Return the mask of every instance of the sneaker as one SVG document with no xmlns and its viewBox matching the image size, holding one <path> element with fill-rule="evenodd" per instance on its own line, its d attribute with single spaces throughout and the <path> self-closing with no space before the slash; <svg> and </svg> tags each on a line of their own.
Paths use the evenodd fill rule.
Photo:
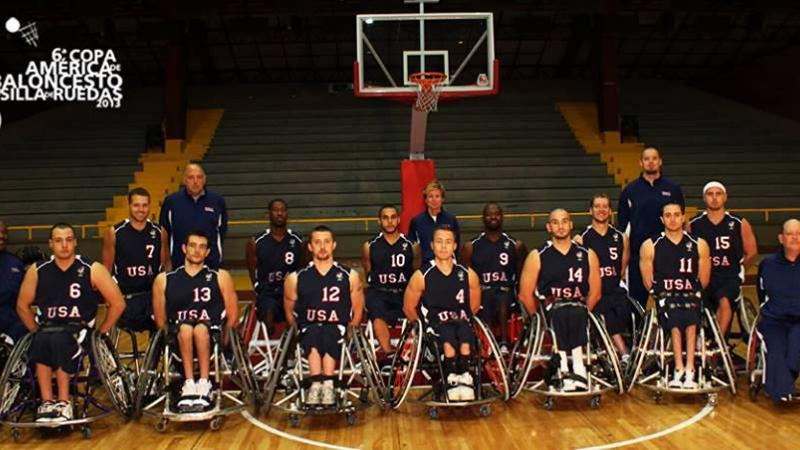
<svg viewBox="0 0 800 450">
<path fill-rule="evenodd" d="M 682 387 L 685 389 L 695 389 L 699 388 L 697 383 L 694 379 L 694 371 L 688 371 L 688 369 L 685 373 L 685 378 Z"/>
<path fill-rule="evenodd" d="M 472 376 L 469 372 L 465 372 L 458 376 L 459 382 L 460 397 L 462 401 L 474 401 L 475 399 L 474 384 Z"/>
<path fill-rule="evenodd" d="M 567 378 L 563 380 L 562 391 L 565 392 L 574 392 L 576 389 L 575 382 L 572 378 Z"/>
<path fill-rule="evenodd" d="M 308 393 L 306 400 L 306 404 L 311 406 L 315 406 L 321 403 L 322 390 L 322 386 L 319 384 L 313 385 L 309 388 Z"/>
<path fill-rule="evenodd" d="M 447 396 L 449 401 L 461 401 L 460 376 L 454 373 L 448 374 L 447 383 L 448 388 L 447 391 Z"/>
<path fill-rule="evenodd" d="M 581 364 L 574 366 L 572 376 L 576 390 L 587 390 L 588 381 L 588 376 L 586 367 L 581 363 Z"/>
<path fill-rule="evenodd" d="M 620 362 L 621 370 L 623 373 L 627 371 L 630 365 L 631 359 L 631 357 L 629 353 L 627 354 L 623 354 L 620 359 Z"/>
<path fill-rule="evenodd" d="M 323 385 L 321 391 L 321 401 L 322 405 L 329 406 L 333 406 L 336 402 L 336 397 L 334 388 L 332 384 L 330 385 Z"/>
<path fill-rule="evenodd" d="M 192 404 L 194 406 L 205 410 L 212 406 L 214 395 L 212 383 L 208 379 L 202 378 L 195 383 L 196 396 Z"/>
<path fill-rule="evenodd" d="M 510 353 L 509 347 L 508 343 L 504 342 L 500 342 L 498 346 L 499 346 L 499 350 L 501 355 L 505 357 L 509 355 Z"/>
<path fill-rule="evenodd" d="M 55 404 L 54 410 L 55 414 L 51 420 L 51 422 L 63 422 L 68 421 L 73 419 L 73 411 L 72 407 L 71 402 L 67 401 L 60 401 Z"/>
<path fill-rule="evenodd" d="M 186 409 L 192 407 L 195 399 L 197 395 L 197 385 L 193 379 L 188 379 L 184 381 L 181 392 L 181 396 L 177 404 L 178 408 L 182 409 Z"/>
<path fill-rule="evenodd" d="M 673 379 L 668 383 L 668 387 L 671 388 L 678 389 L 683 387 L 682 379 L 684 375 L 684 371 L 682 370 L 675 370 L 674 372 Z"/>
<path fill-rule="evenodd" d="M 37 409 L 37 415 L 36 422 L 42 423 L 49 422 L 53 419 L 56 414 L 56 402 L 52 401 L 43 401 Z"/>
<path fill-rule="evenodd" d="M 572 379 L 575 390 L 587 390 L 588 388 L 586 378 L 580 375 L 574 374 Z"/>
</svg>

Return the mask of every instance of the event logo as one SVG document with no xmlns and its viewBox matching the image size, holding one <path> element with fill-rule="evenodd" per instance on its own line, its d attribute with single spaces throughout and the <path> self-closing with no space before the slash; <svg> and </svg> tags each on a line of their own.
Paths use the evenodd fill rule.
<svg viewBox="0 0 800 450">
<path fill-rule="evenodd" d="M 121 75 L 121 67 L 113 51 L 109 49 L 67 49 L 57 48 L 52 51 L 50 60 L 30 61 L 22 74 L 0 74 L 0 101 L 40 101 L 93 102 L 97 108 L 121 108 L 123 79 Z"/>
</svg>

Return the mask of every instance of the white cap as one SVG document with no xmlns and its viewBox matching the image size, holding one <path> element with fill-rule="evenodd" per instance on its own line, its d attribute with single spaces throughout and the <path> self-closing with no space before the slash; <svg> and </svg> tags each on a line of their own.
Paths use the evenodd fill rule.
<svg viewBox="0 0 800 450">
<path fill-rule="evenodd" d="M 718 188 L 722 190 L 723 192 L 727 194 L 726 188 L 725 187 L 721 182 L 717 181 L 709 181 L 703 188 L 703 195 L 705 195 L 708 190 L 712 188 Z"/>
</svg>

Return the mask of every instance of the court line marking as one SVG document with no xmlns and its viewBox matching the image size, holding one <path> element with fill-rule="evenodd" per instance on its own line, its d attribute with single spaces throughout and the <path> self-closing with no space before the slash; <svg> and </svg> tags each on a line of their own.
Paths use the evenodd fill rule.
<svg viewBox="0 0 800 450">
<path fill-rule="evenodd" d="M 241 412 L 241 415 L 252 424 L 261 429 L 270 433 L 289 440 L 313 446 L 338 450 L 358 450 L 358 447 L 352 447 L 340 446 L 319 441 L 317 441 L 305 438 L 282 431 L 272 427 L 260 421 L 250 414 L 250 412 L 245 410 Z"/>
<path fill-rule="evenodd" d="M 659 438 L 688 427 L 692 425 L 705 417 L 714 410 L 714 406 L 706 403 L 705 407 L 696 414 L 685 421 L 677 423 L 671 427 L 652 434 L 641 436 L 635 438 L 603 445 L 582 448 L 577 450 L 600 450 L 616 448 L 635 444 Z"/>
</svg>

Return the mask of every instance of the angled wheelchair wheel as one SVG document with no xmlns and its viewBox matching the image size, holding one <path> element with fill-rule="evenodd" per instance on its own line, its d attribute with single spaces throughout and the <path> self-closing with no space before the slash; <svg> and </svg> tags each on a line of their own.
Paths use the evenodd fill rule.
<svg viewBox="0 0 800 450">
<path fill-rule="evenodd" d="M 758 315 L 758 312 L 753 302 L 749 298 L 742 296 L 739 304 L 739 308 L 737 312 L 739 324 L 742 336 L 749 334 L 753 329 L 756 323 Z"/>
<path fill-rule="evenodd" d="M 146 351 L 141 371 L 134 391 L 133 416 L 138 418 L 147 404 L 166 390 L 168 382 L 165 378 L 163 370 L 161 370 L 163 351 L 166 344 L 165 330 L 160 330 L 150 338 L 150 342 Z"/>
<path fill-rule="evenodd" d="M 605 327 L 600 321 L 597 316 L 589 312 L 590 328 L 590 336 L 594 342 L 595 353 L 598 353 L 600 366 L 604 372 L 604 376 L 615 381 L 618 393 L 623 394 L 625 387 L 621 367 L 616 350 L 608 333 Z"/>
<path fill-rule="evenodd" d="M 370 342 L 366 337 L 360 327 L 352 328 L 351 334 L 351 338 L 354 342 L 359 360 L 361 372 L 370 390 L 374 392 L 378 402 L 382 409 L 387 406 L 386 395 L 386 386 L 382 377 Z"/>
<path fill-rule="evenodd" d="M 405 400 L 413 383 L 422 350 L 423 332 L 423 326 L 419 320 L 412 324 L 408 324 L 399 341 L 397 350 L 392 361 L 391 371 L 386 386 L 386 400 L 394 409 L 398 408 Z"/>
<path fill-rule="evenodd" d="M 20 340 L 13 348 L 10 354 L 0 377 L 0 420 L 4 420 L 14 407 L 22 400 L 31 399 L 36 395 L 35 387 L 31 385 L 30 381 L 28 352 L 32 341 L 33 335 L 29 333 Z"/>
<path fill-rule="evenodd" d="M 718 323 L 715 316 L 711 312 L 709 309 L 705 309 L 705 316 L 708 324 L 712 332 L 712 336 L 715 342 L 715 345 L 718 346 L 722 359 L 723 364 L 730 386 L 731 393 L 736 395 L 736 374 L 727 344 L 723 337 Z"/>
<path fill-rule="evenodd" d="M 288 358 L 293 349 L 291 347 L 292 342 L 297 334 L 297 328 L 294 326 L 285 330 L 281 338 L 275 359 L 275 364 L 271 367 L 265 383 L 263 391 L 264 395 L 263 408 L 265 414 L 269 413 L 274 399 L 278 384 L 282 375 Z"/>
<path fill-rule="evenodd" d="M 228 342 L 232 349 L 236 368 L 231 370 L 231 377 L 235 384 L 237 384 L 241 390 L 244 397 L 249 399 L 249 403 L 252 407 L 256 407 L 260 398 L 258 386 L 253 368 L 248 357 L 240 334 L 234 329 L 228 329 Z"/>
<path fill-rule="evenodd" d="M 515 398 L 521 393 L 527 383 L 528 378 L 533 367 L 534 357 L 541 345 L 541 340 L 543 335 L 542 324 L 542 317 L 538 314 L 531 316 L 524 328 L 520 337 L 515 343 L 509 356 L 508 368 L 509 386 L 510 397 Z"/>
<path fill-rule="evenodd" d="M 110 397 L 115 408 L 120 415 L 127 418 L 132 415 L 133 407 L 133 397 L 126 369 L 120 362 L 109 336 L 103 334 L 96 330 L 92 330 L 90 337 L 90 342 L 91 354 L 96 366 L 100 378 Z"/>
<path fill-rule="evenodd" d="M 493 334 L 484 322 L 479 317 L 473 317 L 473 325 L 477 340 L 480 353 L 480 358 L 483 370 L 494 388 L 504 400 L 509 400 L 511 391 L 508 379 L 508 371 Z"/>
</svg>

